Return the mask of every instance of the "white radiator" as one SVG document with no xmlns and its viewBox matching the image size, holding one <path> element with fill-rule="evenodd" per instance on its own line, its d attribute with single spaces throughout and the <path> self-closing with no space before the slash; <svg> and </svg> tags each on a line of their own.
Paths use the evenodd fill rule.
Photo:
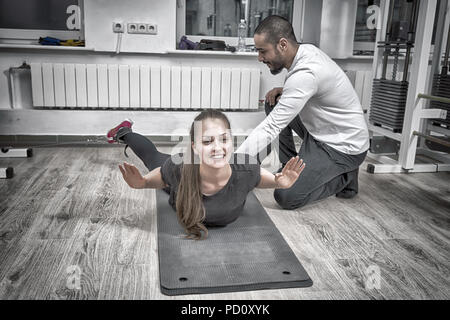
<svg viewBox="0 0 450 320">
<path fill-rule="evenodd" d="M 33 106 L 38 107 L 75 108 L 89 108 L 96 109 L 111 108 L 124 109 L 128 108 L 151 109 L 165 108 L 172 109 L 204 109 L 208 108 L 225 109 L 258 109 L 260 78 L 260 69 L 176 66 L 93 64 L 31 63 L 32 90 Z"/>
</svg>

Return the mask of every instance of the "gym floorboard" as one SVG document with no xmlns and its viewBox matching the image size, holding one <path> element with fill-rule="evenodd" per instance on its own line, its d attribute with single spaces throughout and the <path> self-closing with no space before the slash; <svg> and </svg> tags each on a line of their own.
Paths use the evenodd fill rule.
<svg viewBox="0 0 450 320">
<path fill-rule="evenodd" d="M 282 210 L 274 201 L 271 190 L 255 190 L 256 195 L 283 236 L 314 282 L 313 287 L 165 297 L 160 291 L 157 248 L 155 190 L 131 190 L 123 180 L 117 166 L 124 158 L 122 148 L 110 147 L 58 147 L 54 148 L 34 148 L 33 158 L 0 159 L 0 167 L 14 166 L 14 178 L 0 180 L 0 299 L 450 299 L 450 273 L 450 173 L 372 175 L 365 172 L 367 161 L 363 164 L 360 175 L 360 193 L 356 198 L 349 200 L 333 197 L 293 211 Z M 128 162 L 135 163 L 145 173 L 144 167 L 130 150 Z M 170 147 L 160 147 L 161 151 L 170 152 Z"/>
</svg>

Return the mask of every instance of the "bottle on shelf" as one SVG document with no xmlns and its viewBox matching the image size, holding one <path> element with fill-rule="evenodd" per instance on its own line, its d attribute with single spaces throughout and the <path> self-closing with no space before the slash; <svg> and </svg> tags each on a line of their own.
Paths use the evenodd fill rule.
<svg viewBox="0 0 450 320">
<path fill-rule="evenodd" d="M 246 44 L 245 40 L 247 36 L 247 25 L 245 20 L 243 19 L 241 19 L 239 24 L 238 27 L 238 46 L 237 51 L 241 52 L 245 52 L 246 50 Z"/>
</svg>

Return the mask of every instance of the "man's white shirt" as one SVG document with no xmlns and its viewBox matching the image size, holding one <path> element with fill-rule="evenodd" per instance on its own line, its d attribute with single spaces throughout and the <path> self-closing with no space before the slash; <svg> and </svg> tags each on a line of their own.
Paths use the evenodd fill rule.
<svg viewBox="0 0 450 320">
<path fill-rule="evenodd" d="M 369 148 L 369 133 L 360 101 L 350 81 L 341 68 L 321 50 L 311 44 L 301 44 L 286 77 L 281 97 L 272 111 L 251 133 L 248 137 L 236 151 L 238 153 L 247 153 L 254 156 L 275 139 L 279 134 L 295 117 L 299 116 L 306 129 L 316 139 L 343 153 L 352 155 L 361 154 Z"/>
</svg>

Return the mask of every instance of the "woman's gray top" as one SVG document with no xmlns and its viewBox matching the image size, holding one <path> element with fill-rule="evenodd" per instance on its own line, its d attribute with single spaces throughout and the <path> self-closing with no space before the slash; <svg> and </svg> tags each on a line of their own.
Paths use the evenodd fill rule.
<svg viewBox="0 0 450 320">
<path fill-rule="evenodd" d="M 244 206 L 248 193 L 258 185 L 261 179 L 260 172 L 260 167 L 256 160 L 244 154 L 233 154 L 229 162 L 232 170 L 232 174 L 227 183 L 223 188 L 216 193 L 210 196 L 203 195 L 203 202 L 206 213 L 205 221 L 204 222 L 206 226 L 224 226 L 232 222 L 238 218 Z M 161 168 L 162 179 L 168 186 L 165 190 L 169 195 L 169 203 L 176 211 L 176 196 L 181 175 L 182 164 L 175 164 L 171 157 L 164 162 Z M 182 159 L 182 155 L 178 154 L 179 159 Z"/>
</svg>

